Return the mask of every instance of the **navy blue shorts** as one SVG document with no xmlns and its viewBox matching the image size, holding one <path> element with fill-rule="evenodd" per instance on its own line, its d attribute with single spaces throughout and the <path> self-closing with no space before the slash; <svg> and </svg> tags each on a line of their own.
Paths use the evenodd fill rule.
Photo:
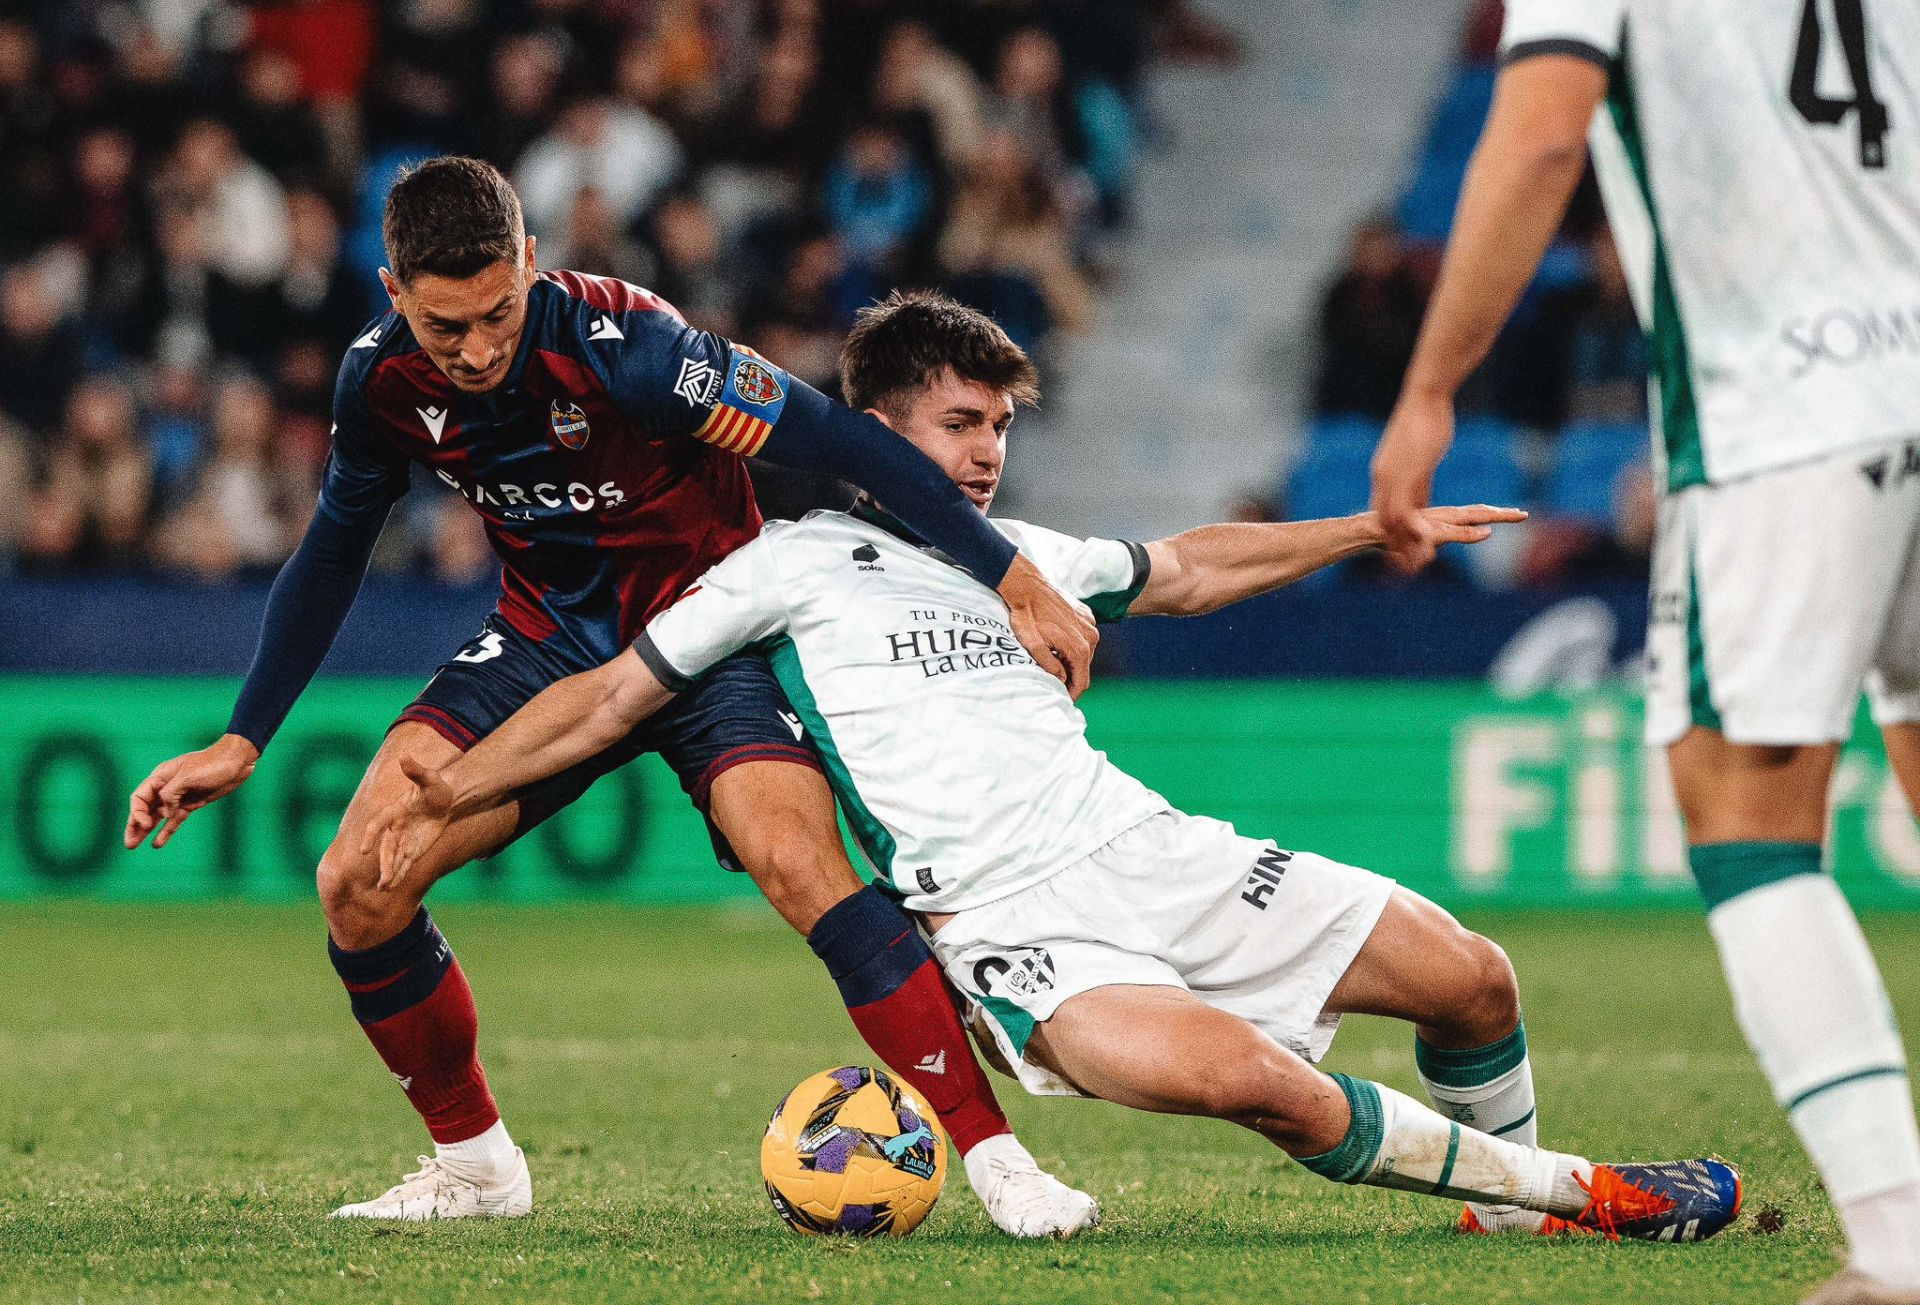
<svg viewBox="0 0 1920 1305">
<path fill-rule="evenodd" d="M 575 800 L 601 777 L 647 753 L 659 753 L 703 816 L 707 816 L 711 784 L 726 769 L 750 761 L 779 760 L 822 769 L 817 752 L 798 730 L 799 720 L 765 660 L 757 653 L 739 653 L 715 665 L 691 688 L 608 750 L 518 792 L 519 818 L 510 843 Z M 495 729 L 544 688 L 580 669 L 514 629 L 496 614 L 489 616 L 480 634 L 443 665 L 395 723 L 410 721 L 427 725 L 464 751 Z M 707 822 L 717 858 L 729 870 L 741 869 L 709 816 Z"/>
</svg>

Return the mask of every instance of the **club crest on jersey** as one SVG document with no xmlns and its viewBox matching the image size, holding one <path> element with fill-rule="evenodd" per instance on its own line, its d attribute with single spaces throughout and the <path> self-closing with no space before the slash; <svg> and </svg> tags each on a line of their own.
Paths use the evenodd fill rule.
<svg viewBox="0 0 1920 1305">
<path fill-rule="evenodd" d="M 760 406 L 774 405 L 784 397 L 784 392 L 776 376 L 770 367 L 752 358 L 743 358 L 737 363 L 733 376 L 733 391 L 745 402 Z"/>
<path fill-rule="evenodd" d="M 1045 948 L 1021 949 L 1008 956 L 989 956 L 976 963 L 972 975 L 977 991 L 983 993 L 1032 998 L 1052 989 L 1056 982 L 1056 968 L 1049 952 Z M 999 987 L 998 993 L 993 992 L 996 981 Z"/>
<path fill-rule="evenodd" d="M 558 442 L 567 449 L 576 451 L 584 447 L 589 437 L 590 431 L 586 415 L 578 405 L 554 400 L 550 407 L 550 422 L 553 435 Z"/>
</svg>

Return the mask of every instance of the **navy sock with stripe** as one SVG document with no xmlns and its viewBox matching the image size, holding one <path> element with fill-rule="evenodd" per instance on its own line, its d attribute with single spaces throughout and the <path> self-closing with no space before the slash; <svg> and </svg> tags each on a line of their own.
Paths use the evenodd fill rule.
<svg viewBox="0 0 1920 1305">
<path fill-rule="evenodd" d="M 471 991 L 449 945 L 423 906 L 400 934 L 371 948 L 349 951 L 328 940 L 329 958 L 348 991 L 354 1016 L 438 1143 L 458 1143 L 486 1133 L 500 1118 L 477 1054 L 477 1014 Z"/>
<path fill-rule="evenodd" d="M 808 943 L 828 968 L 861 1035 L 876 1055 L 924 1096 L 963 1156 L 982 1140 L 1012 1131 L 976 1058 L 938 965 L 914 924 L 900 906 L 871 884 L 827 910 L 808 936 Z"/>
</svg>

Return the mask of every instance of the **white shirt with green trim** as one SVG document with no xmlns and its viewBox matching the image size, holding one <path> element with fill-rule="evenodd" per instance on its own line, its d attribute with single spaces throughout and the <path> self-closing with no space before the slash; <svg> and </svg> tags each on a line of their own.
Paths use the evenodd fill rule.
<svg viewBox="0 0 1920 1305">
<path fill-rule="evenodd" d="M 669 688 L 682 688 L 722 658 L 750 645 L 763 647 L 799 718 L 821 754 L 849 825 L 875 867 L 915 911 L 949 912 L 983 905 L 1045 879 L 1169 806 L 1163 798 L 1117 768 L 1086 739 L 1086 720 L 1059 681 L 1035 665 L 1011 631 L 1005 606 L 995 592 L 917 542 L 885 514 L 856 508 L 856 513 L 816 512 L 796 523 L 776 522 L 713 568 L 645 629 L 635 649 Z M 1118 619 L 1146 583 L 1146 550 L 1117 540 L 1080 540 L 1014 520 L 993 522 L 1063 592 L 1086 603 L 1102 619 Z"/>
<path fill-rule="evenodd" d="M 1594 162 L 1613 229 L 1652 348 L 1654 432 L 1669 489 L 1725 481 L 1920 433 L 1920 2 L 1898 0 L 1508 0 L 1502 54 L 1507 63 L 1537 53 L 1573 54 L 1610 69 L 1609 94 L 1590 132 Z"/>
</svg>

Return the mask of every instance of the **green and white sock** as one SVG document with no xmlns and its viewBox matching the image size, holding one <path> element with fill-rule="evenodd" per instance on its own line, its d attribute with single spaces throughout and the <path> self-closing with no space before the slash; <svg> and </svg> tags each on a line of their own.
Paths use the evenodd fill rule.
<svg viewBox="0 0 1920 1305">
<path fill-rule="evenodd" d="M 1453 1123 L 1410 1097 L 1381 1084 L 1333 1074 L 1348 1101 L 1351 1117 L 1348 1133 L 1334 1150 L 1297 1159 L 1304 1167 L 1332 1181 L 1408 1191 L 1490 1205 L 1510 1205 L 1569 1218 L 1577 1217 L 1589 1202 L 1580 1180 L 1591 1182 L 1592 1166 L 1585 1158 L 1524 1146 Z"/>
<path fill-rule="evenodd" d="M 1416 1038 L 1415 1059 L 1421 1081 L 1435 1109 L 1455 1122 L 1528 1148 L 1537 1144 L 1537 1111 L 1524 1022 L 1508 1036 L 1484 1047 L 1446 1050 Z M 1543 1215 L 1511 1205 L 1490 1205 L 1476 1202 L 1471 1206 L 1482 1227 L 1490 1232 L 1535 1231 L 1541 1226 Z"/>
<path fill-rule="evenodd" d="M 1838 1209 L 1848 1237 L 1854 1268 L 1903 1290 L 1920 1288 L 1920 1143 L 1903 1044 L 1877 963 L 1845 898 L 1823 869 L 1820 844 L 1783 842 L 1741 842 L 1693 846 L 1688 858 L 1708 908 L 1708 920 L 1731 990 L 1738 1022 Z"/>
</svg>

